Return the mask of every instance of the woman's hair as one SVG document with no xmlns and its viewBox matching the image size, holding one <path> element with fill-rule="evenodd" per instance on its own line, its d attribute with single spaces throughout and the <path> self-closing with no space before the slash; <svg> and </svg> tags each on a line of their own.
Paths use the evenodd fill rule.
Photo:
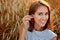
<svg viewBox="0 0 60 40">
<path fill-rule="evenodd" d="M 46 24 L 43 29 L 44 30 L 49 27 L 47 26 L 50 25 L 50 11 L 48 6 L 39 1 L 38 1 L 36 2 L 35 2 L 30 6 L 29 11 L 29 15 L 31 15 L 35 13 L 37 11 L 38 7 L 43 6 L 47 7 L 49 15 L 49 17 Z M 33 17 L 29 22 L 29 26 L 28 31 L 32 32 L 34 28 L 34 22 L 35 24 L 34 19 Z"/>
</svg>

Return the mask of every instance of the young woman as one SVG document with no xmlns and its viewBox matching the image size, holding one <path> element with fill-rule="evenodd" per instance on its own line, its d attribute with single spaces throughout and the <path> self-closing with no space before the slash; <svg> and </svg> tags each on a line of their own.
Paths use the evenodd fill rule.
<svg viewBox="0 0 60 40">
<path fill-rule="evenodd" d="M 44 4 L 39 1 L 35 2 L 31 5 L 29 10 L 29 14 L 22 18 L 24 19 L 22 20 L 23 22 L 19 29 L 19 40 L 57 40 L 57 35 L 53 32 L 51 30 L 50 31 L 48 27 L 50 24 L 50 11 L 48 6 Z"/>
</svg>

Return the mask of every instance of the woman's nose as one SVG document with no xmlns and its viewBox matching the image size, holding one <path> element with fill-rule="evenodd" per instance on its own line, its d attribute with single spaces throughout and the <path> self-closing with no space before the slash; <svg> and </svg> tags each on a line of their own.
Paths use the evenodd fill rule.
<svg viewBox="0 0 60 40">
<path fill-rule="evenodd" d="M 44 15 L 43 14 L 42 19 L 45 19 L 47 17 Z"/>
</svg>

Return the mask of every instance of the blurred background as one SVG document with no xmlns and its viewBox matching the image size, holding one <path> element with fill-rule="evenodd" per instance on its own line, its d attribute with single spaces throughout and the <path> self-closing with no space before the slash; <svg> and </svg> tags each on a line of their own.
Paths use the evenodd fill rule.
<svg viewBox="0 0 60 40">
<path fill-rule="evenodd" d="M 28 11 L 31 4 L 32 3 L 35 1 L 39 1 L 37 0 L 0 0 L 0 40 L 18 40 L 18 27 L 20 27 L 20 25 L 22 22 L 22 18 L 29 13 L 28 12 Z M 45 1 L 49 3 L 49 6 L 50 4 L 52 9 L 51 12 L 52 22 L 51 22 L 53 29 L 52 31 L 56 33 L 58 35 L 57 39 L 58 37 L 58 40 L 60 40 L 60 29 L 59 31 L 60 27 L 60 0 L 44 0 Z M 43 0 L 42 0 L 42 1 L 43 1 Z"/>
</svg>

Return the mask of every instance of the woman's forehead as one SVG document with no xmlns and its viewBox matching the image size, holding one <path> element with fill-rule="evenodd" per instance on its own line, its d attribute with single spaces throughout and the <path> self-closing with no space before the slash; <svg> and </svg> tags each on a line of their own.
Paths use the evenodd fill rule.
<svg viewBox="0 0 60 40">
<path fill-rule="evenodd" d="M 37 8 L 36 12 L 48 12 L 48 8 L 44 6 L 41 6 Z"/>
</svg>

